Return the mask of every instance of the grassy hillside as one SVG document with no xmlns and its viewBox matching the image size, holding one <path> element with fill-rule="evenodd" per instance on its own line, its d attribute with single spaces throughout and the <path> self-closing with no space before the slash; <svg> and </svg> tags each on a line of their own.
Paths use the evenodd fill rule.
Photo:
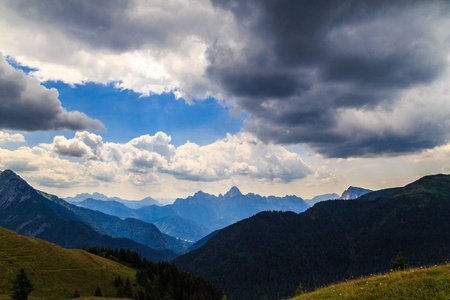
<svg viewBox="0 0 450 300">
<path fill-rule="evenodd" d="M 438 299 L 447 300 L 450 296 L 450 264 L 423 269 L 412 269 L 407 271 L 395 272 L 389 274 L 349 281 L 344 283 L 334 285 L 309 293 L 304 294 L 290 300 L 328 299 L 350 299 L 355 300 L 359 299 L 363 300 L 378 299 L 406 299 L 411 300 L 418 299 Z"/>
<path fill-rule="evenodd" d="M 10 299 L 10 289 L 17 273 L 20 268 L 24 268 L 29 278 L 35 285 L 35 289 L 30 295 L 29 299 L 70 299 L 76 288 L 82 296 L 92 296 L 97 286 L 101 288 L 103 295 L 113 297 L 117 291 L 113 284 L 114 278 L 119 275 L 123 278 L 129 277 L 132 283 L 135 282 L 136 270 L 127 267 L 107 259 L 76 249 L 68 250 L 42 240 L 26 237 L 0 227 L 0 299 Z"/>
</svg>

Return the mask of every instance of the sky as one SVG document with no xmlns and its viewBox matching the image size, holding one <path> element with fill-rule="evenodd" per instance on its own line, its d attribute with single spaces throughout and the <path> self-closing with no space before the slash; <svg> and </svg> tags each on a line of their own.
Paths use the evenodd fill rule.
<svg viewBox="0 0 450 300">
<path fill-rule="evenodd" d="M 242 192 L 266 195 L 296 195 L 306 199 L 325 193 L 341 193 L 351 185 L 375 190 L 405 185 L 425 175 L 450 172 L 450 3 L 446 1 L 380 1 L 194 0 L 134 1 L 6 0 L 0 2 L 0 170 L 12 169 L 36 188 L 63 197 L 96 192 L 127 199 L 187 197 L 199 190 L 218 195 L 237 185 Z"/>
</svg>

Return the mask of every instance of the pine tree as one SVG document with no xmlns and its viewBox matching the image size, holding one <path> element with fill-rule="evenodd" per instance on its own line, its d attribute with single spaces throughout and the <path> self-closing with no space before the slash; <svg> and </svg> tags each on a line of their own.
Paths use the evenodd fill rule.
<svg viewBox="0 0 450 300">
<path fill-rule="evenodd" d="M 79 298 L 80 296 L 80 294 L 78 290 L 76 289 L 72 297 L 73 298 Z"/>
<path fill-rule="evenodd" d="M 12 292 L 13 290 L 12 299 L 15 300 L 26 300 L 28 299 L 28 295 L 34 290 L 34 286 L 28 278 L 24 269 L 20 269 L 18 275 L 17 273 L 16 278 L 13 282 L 13 286 L 11 290 Z"/>
<path fill-rule="evenodd" d="M 123 291 L 123 295 L 128 298 L 133 298 L 132 287 L 129 279 L 127 276 L 127 279 L 126 279 Z"/>
<path fill-rule="evenodd" d="M 100 288 L 98 285 L 95 291 L 94 296 L 98 297 L 102 297 L 102 293 Z"/>
<path fill-rule="evenodd" d="M 400 250 L 397 254 L 396 258 L 392 264 L 391 265 L 391 269 L 395 271 L 404 270 L 408 268 L 408 265 L 407 265 L 404 257 L 401 251 Z"/>
<path fill-rule="evenodd" d="M 124 297 L 123 288 L 124 287 L 119 287 L 116 294 L 116 298 L 122 298 Z"/>
<path fill-rule="evenodd" d="M 114 283 L 115 286 L 118 287 L 122 285 L 123 281 L 121 277 L 120 278 L 120 274 L 119 276 L 115 278 Z"/>
<path fill-rule="evenodd" d="M 295 292 L 295 296 L 299 296 L 299 295 L 303 294 L 304 290 L 303 286 L 300 282 Z"/>
</svg>

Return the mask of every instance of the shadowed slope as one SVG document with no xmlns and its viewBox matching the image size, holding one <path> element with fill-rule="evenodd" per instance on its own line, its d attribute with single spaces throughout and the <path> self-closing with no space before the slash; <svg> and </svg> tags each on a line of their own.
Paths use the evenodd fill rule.
<svg viewBox="0 0 450 300">
<path fill-rule="evenodd" d="M 398 250 L 403 251 L 409 265 L 416 266 L 446 262 L 450 257 L 450 175 L 437 175 L 425 177 L 385 197 L 366 200 L 336 200 L 320 202 L 302 214 L 297 214 L 290 212 L 263 212 L 223 229 L 202 247 L 178 257 L 174 261 L 180 268 L 209 279 L 218 286 L 228 291 L 233 299 L 279 299 L 291 295 L 300 281 L 308 290 L 355 276 L 367 275 L 387 271 Z"/>
</svg>

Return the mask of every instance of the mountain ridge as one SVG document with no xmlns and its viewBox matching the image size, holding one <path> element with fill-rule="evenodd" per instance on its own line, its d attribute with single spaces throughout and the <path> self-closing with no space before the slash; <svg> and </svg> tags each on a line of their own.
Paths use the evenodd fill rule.
<svg viewBox="0 0 450 300">
<path fill-rule="evenodd" d="M 38 191 L 45 197 L 56 204 L 56 209 L 62 207 L 74 214 L 76 218 L 87 224 L 99 233 L 108 235 L 117 238 L 128 238 L 132 240 L 156 250 L 169 250 L 177 252 L 183 252 L 190 244 L 176 239 L 168 235 L 161 233 L 155 225 L 135 218 L 122 218 L 92 209 L 76 206 L 68 203 L 56 196 Z M 105 202 L 100 200 L 93 200 L 96 201 Z"/>
<path fill-rule="evenodd" d="M 363 195 L 374 191 L 368 189 L 357 187 L 350 186 L 347 190 L 345 190 L 339 199 L 340 200 L 351 200 L 356 199 Z"/>
<path fill-rule="evenodd" d="M 233 186 L 224 196 L 229 198 L 237 196 L 241 196 L 243 195 L 239 189 L 235 186 Z"/>
<path fill-rule="evenodd" d="M 311 206 L 319 202 L 329 200 L 339 199 L 340 196 L 338 194 L 334 193 L 330 193 L 326 194 L 318 195 L 310 199 L 304 200 L 305 202 Z"/>
<path fill-rule="evenodd" d="M 17 232 L 24 235 L 43 239 L 67 248 L 76 248 L 96 246 L 105 246 L 109 245 L 119 248 L 132 248 L 151 260 L 166 260 L 171 259 L 177 255 L 169 250 L 158 251 L 127 238 L 115 238 L 105 234 L 105 232 L 98 232 L 89 225 L 82 221 L 78 215 L 72 210 L 70 210 L 70 204 L 60 199 L 55 196 L 51 199 L 45 197 L 33 188 L 25 181 L 16 174 L 10 170 L 6 170 L 0 173 L 0 226 Z"/>
<path fill-rule="evenodd" d="M 173 204 L 162 206 L 153 205 L 144 207 L 137 209 L 132 209 L 114 204 L 113 202 L 94 200 L 86 200 L 76 204 L 87 208 L 97 210 L 124 218 L 130 217 L 139 219 L 147 222 L 156 224 L 161 231 L 170 235 L 177 233 L 177 237 L 181 239 L 195 241 L 214 231 L 222 228 L 264 210 L 277 210 L 302 212 L 310 206 L 300 197 L 287 195 L 283 197 L 268 196 L 262 196 L 251 193 L 244 195 L 240 191 L 235 185 L 226 194 L 217 196 L 206 193 L 200 190 L 193 195 L 185 198 L 177 198 Z M 184 222 L 178 222 L 181 220 L 174 217 L 180 217 Z M 170 220 L 175 221 L 170 224 Z M 202 236 L 198 233 L 205 234 Z M 189 222 L 192 226 L 188 226 Z"/>
<path fill-rule="evenodd" d="M 83 201 L 87 199 L 91 199 L 103 201 L 114 201 L 122 204 L 129 208 L 136 209 L 146 206 L 153 205 L 163 205 L 159 201 L 150 197 L 147 197 L 140 200 L 128 200 L 117 197 L 109 197 L 103 194 L 97 192 L 91 193 L 93 194 L 87 193 L 83 193 L 75 195 L 77 196 L 62 198 L 66 201 L 70 203 L 76 204 Z"/>
<path fill-rule="evenodd" d="M 320 202 L 301 214 L 290 212 L 262 212 L 224 228 L 201 247 L 178 257 L 174 261 L 179 268 L 204 277 L 210 280 L 216 285 L 228 291 L 232 299 L 279 299 L 292 295 L 299 282 L 308 290 L 352 277 L 382 272 L 388 270 L 399 249 L 403 252 L 408 264 L 415 266 L 443 263 L 450 258 L 450 219 L 450 175 L 425 177 L 387 195 L 373 199 L 337 200 Z"/>
</svg>

